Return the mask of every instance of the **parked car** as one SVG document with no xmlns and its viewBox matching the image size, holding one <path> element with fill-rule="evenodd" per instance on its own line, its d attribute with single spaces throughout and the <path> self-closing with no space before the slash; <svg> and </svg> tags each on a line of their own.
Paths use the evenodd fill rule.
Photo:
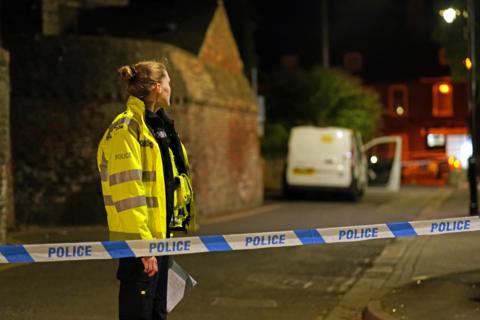
<svg viewBox="0 0 480 320">
<path fill-rule="evenodd" d="M 449 173 L 453 171 L 457 171 L 461 170 L 461 164 L 459 160 L 452 156 L 449 156 L 444 153 L 423 153 L 412 154 L 409 160 L 402 161 L 402 182 L 407 183 L 424 184 L 428 185 L 433 184 L 437 185 L 446 183 Z"/>
</svg>

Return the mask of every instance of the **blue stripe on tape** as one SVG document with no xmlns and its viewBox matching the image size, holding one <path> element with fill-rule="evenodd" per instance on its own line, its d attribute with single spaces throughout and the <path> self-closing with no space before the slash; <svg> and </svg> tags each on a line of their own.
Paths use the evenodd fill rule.
<svg viewBox="0 0 480 320">
<path fill-rule="evenodd" d="M 417 234 L 415 230 L 411 225 L 409 222 L 396 222 L 392 223 L 387 223 L 387 225 L 395 237 L 407 237 L 416 236 Z"/>
<path fill-rule="evenodd" d="M 119 258 L 134 257 L 135 257 L 135 255 L 131 249 L 125 241 L 102 241 L 102 244 L 107 251 L 113 259 Z"/>
<path fill-rule="evenodd" d="M 326 242 L 325 241 L 318 231 L 315 229 L 304 229 L 300 230 L 294 230 L 294 231 L 296 235 L 302 243 L 303 245 L 318 244 L 323 244 Z"/>
<path fill-rule="evenodd" d="M 29 262 L 34 262 L 33 258 L 30 255 L 23 246 L 24 245 L 10 245 L 6 246 L 0 246 L 0 253 L 6 258 L 8 262 L 12 263 Z"/>
<path fill-rule="evenodd" d="M 232 249 L 223 236 L 200 236 L 201 241 L 202 241 L 209 251 L 231 251 Z"/>
</svg>

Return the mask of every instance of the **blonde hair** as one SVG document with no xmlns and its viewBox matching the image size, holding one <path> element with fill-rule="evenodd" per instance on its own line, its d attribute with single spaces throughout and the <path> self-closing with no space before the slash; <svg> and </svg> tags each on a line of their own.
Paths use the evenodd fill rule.
<svg viewBox="0 0 480 320">
<path fill-rule="evenodd" d="M 122 66 L 117 70 L 121 78 L 126 81 L 129 94 L 141 99 L 148 96 L 154 84 L 159 82 L 168 75 L 165 64 L 157 61 L 141 61 L 135 64 Z"/>
</svg>

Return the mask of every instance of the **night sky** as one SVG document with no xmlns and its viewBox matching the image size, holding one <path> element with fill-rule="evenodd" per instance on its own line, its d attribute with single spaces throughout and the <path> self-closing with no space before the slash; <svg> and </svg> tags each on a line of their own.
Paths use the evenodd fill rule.
<svg viewBox="0 0 480 320">
<path fill-rule="evenodd" d="M 363 69 L 357 74 L 367 82 L 398 81 L 414 79 L 423 76 L 448 75 L 448 68 L 438 66 L 438 55 L 439 45 L 432 41 L 432 32 L 439 19 L 432 0 L 328 0 L 330 60 L 332 66 L 342 66 L 343 54 L 348 51 L 357 51 L 363 54 Z M 294 55 L 298 57 L 299 67 L 308 68 L 322 62 L 322 2 L 318 0 L 275 1 L 271 0 L 223 0 L 247 70 L 254 66 L 258 67 L 261 76 L 279 68 L 282 55 Z M 217 1 L 213 0 L 130 0 L 129 7 L 82 9 L 78 15 L 78 21 L 69 32 L 76 34 L 90 34 L 161 39 L 176 39 L 172 31 L 182 34 L 182 47 L 191 50 L 197 48 Z M 0 1 L 2 45 L 7 47 L 10 35 L 21 33 L 41 33 L 41 13 L 39 0 Z"/>
<path fill-rule="evenodd" d="M 343 63 L 343 53 L 349 51 L 358 51 L 364 54 L 364 69 L 361 76 L 371 81 L 412 79 L 424 74 L 431 76 L 445 73 L 445 68 L 438 68 L 437 55 L 439 46 L 432 41 L 432 33 L 437 17 L 432 0 L 371 0 L 367 1 L 345 0 L 329 1 L 328 13 L 331 63 L 334 67 Z M 276 1 L 257 1 L 257 8 L 261 19 L 258 25 L 257 40 L 257 47 L 260 57 L 260 66 L 268 70 L 278 66 L 278 57 L 282 54 L 297 54 L 301 65 L 308 68 L 312 65 L 321 63 L 321 1 L 296 0 L 295 5 L 275 6 Z"/>
</svg>

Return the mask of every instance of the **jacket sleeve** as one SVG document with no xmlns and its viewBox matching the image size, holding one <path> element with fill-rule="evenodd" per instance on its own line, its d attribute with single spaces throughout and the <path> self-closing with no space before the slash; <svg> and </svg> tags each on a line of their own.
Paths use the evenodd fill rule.
<svg viewBox="0 0 480 320">
<path fill-rule="evenodd" d="M 187 173 L 188 175 L 192 174 L 190 172 L 190 167 L 187 151 L 184 145 L 183 144 L 182 142 L 181 144 L 182 152 L 184 157 Z"/>
<path fill-rule="evenodd" d="M 108 162 L 109 182 L 113 200 L 117 213 L 121 215 L 122 229 L 128 233 L 139 234 L 140 238 L 144 240 L 154 239 L 148 225 L 148 221 L 147 200 L 144 185 L 142 181 L 142 156 L 140 144 L 137 140 L 129 131 L 125 130 L 119 130 L 112 135 L 110 158 Z"/>
<path fill-rule="evenodd" d="M 188 222 L 186 226 L 186 230 L 193 233 L 196 229 L 196 215 L 195 200 L 191 172 L 190 165 L 186 148 L 182 143 L 181 145 L 183 154 L 184 156 L 187 173 L 186 175 L 182 175 L 187 179 L 186 183 L 188 184 L 188 189 L 190 193 L 189 197 L 188 212 Z"/>
</svg>

